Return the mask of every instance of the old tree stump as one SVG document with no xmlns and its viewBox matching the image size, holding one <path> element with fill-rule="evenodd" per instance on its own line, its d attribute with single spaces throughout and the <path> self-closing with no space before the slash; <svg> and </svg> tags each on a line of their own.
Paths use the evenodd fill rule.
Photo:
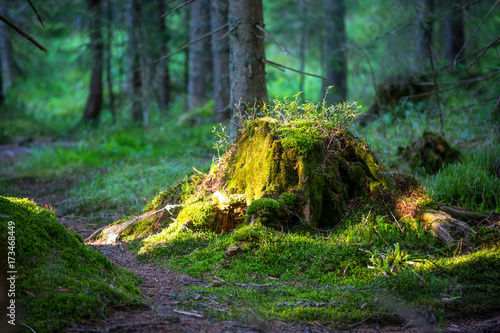
<svg viewBox="0 0 500 333">
<path fill-rule="evenodd" d="M 265 225 L 286 230 L 307 229 L 327 229 L 335 227 L 349 214 L 367 208 L 375 214 L 392 215 L 403 221 L 407 218 L 417 219 L 446 244 L 451 245 L 455 239 L 465 238 L 474 233 L 467 223 L 438 208 L 413 178 L 390 170 L 379 162 L 366 143 L 344 128 L 319 120 L 295 121 L 287 122 L 265 117 L 249 121 L 225 154 L 211 168 L 208 174 L 195 174 L 189 182 L 177 185 L 163 192 L 146 207 L 144 215 L 121 223 L 112 225 L 94 234 L 89 240 L 114 241 L 122 235 L 127 234 L 126 229 L 133 228 L 128 234 L 142 234 L 137 224 L 147 225 L 145 234 L 157 232 L 172 223 L 177 223 L 193 231 L 208 230 L 220 233 L 230 231 L 243 223 L 261 223 Z M 476 220 L 484 219 L 484 216 L 476 216 Z"/>
</svg>

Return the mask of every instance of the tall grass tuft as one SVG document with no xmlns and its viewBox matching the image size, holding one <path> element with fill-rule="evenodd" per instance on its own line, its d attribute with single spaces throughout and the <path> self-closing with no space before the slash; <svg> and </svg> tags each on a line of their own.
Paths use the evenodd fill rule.
<svg viewBox="0 0 500 333">
<path fill-rule="evenodd" d="M 467 210 L 483 212 L 500 211 L 500 178 L 498 173 L 500 166 L 500 146 L 489 146 L 477 150 L 474 152 L 467 152 L 463 154 L 463 158 L 461 163 L 446 166 L 440 170 L 437 174 L 429 176 L 423 179 L 424 184 L 428 192 L 432 193 L 435 199 L 450 205 L 456 206 Z"/>
</svg>

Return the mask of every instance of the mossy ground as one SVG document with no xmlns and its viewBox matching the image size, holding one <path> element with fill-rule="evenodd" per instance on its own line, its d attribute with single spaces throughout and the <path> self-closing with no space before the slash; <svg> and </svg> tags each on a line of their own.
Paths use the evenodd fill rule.
<svg viewBox="0 0 500 333">
<path fill-rule="evenodd" d="M 39 206 L 30 200 L 4 197 L 0 197 L 0 237 L 4 246 L 7 235 L 9 220 L 15 223 L 15 245 L 17 275 L 16 286 L 17 323 L 22 322 L 39 332 L 57 332 L 69 324 L 108 313 L 113 305 L 138 305 L 140 297 L 137 278 L 126 270 L 118 268 L 100 253 L 83 244 L 81 236 L 70 231 L 57 220 L 53 211 Z"/>
<path fill-rule="evenodd" d="M 153 260 L 165 266 L 210 281 L 222 282 L 206 287 L 192 287 L 188 293 L 179 296 L 191 301 L 187 308 L 201 310 L 219 319 L 309 321 L 315 320 L 334 327 L 346 327 L 362 320 L 383 323 L 406 322 L 413 318 L 421 318 L 427 311 L 438 321 L 465 315 L 479 315 L 500 309 L 500 301 L 494 295 L 500 293 L 500 246 L 500 233 L 498 229 L 475 227 L 478 234 L 468 242 L 460 242 L 449 248 L 443 246 L 416 220 L 395 222 L 390 216 L 377 216 L 367 214 L 354 216 L 344 221 L 334 230 L 326 232 L 282 232 L 257 223 L 242 225 L 231 233 L 217 234 L 212 232 L 192 231 L 174 223 L 162 232 L 136 243 L 138 254 L 144 260 Z M 203 296 L 197 301 L 192 301 L 198 294 Z M 239 250 L 228 253 L 236 246 Z"/>
</svg>

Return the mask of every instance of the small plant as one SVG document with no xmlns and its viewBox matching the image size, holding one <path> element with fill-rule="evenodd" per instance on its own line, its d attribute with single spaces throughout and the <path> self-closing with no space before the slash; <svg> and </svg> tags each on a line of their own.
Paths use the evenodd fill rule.
<svg viewBox="0 0 500 333">
<path fill-rule="evenodd" d="M 399 243 L 395 243 L 393 248 L 388 248 L 386 253 L 380 253 L 376 251 L 371 255 L 370 262 L 375 266 L 368 266 L 368 268 L 375 269 L 381 271 L 384 275 L 388 276 L 389 274 L 393 275 L 396 271 L 400 270 L 403 266 L 407 264 L 409 259 L 409 255 L 403 250 L 401 250 Z"/>
</svg>

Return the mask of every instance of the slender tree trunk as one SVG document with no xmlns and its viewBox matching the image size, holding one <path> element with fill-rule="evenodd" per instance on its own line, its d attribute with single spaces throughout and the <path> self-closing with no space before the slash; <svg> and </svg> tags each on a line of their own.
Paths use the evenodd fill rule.
<svg viewBox="0 0 500 333">
<path fill-rule="evenodd" d="M 107 15 L 106 30 L 107 34 L 106 43 L 106 61 L 107 85 L 109 96 L 109 102 L 112 119 L 113 123 L 117 123 L 116 122 L 115 101 L 113 89 L 112 72 L 112 45 L 111 47 L 113 37 L 112 24 L 113 24 L 112 19 L 113 19 L 112 10 L 112 5 L 111 0 L 107 0 Z"/>
<path fill-rule="evenodd" d="M 455 57 L 458 53 L 463 45 L 465 41 L 465 37 L 463 17 L 463 11 L 461 8 L 460 10 L 449 15 L 445 17 L 445 57 L 450 63 L 454 62 Z M 449 7 L 453 10 L 452 6 Z"/>
<path fill-rule="evenodd" d="M 214 103 L 215 111 L 215 123 L 225 122 L 230 119 L 231 114 L 229 104 L 230 94 L 229 71 L 229 38 L 223 38 L 227 31 L 223 30 L 213 35 L 211 44 L 212 48 L 213 76 Z M 212 31 L 222 26 L 228 22 L 228 0 L 211 0 L 210 14 L 211 20 L 211 29 Z"/>
<path fill-rule="evenodd" d="M 236 138 L 238 109 L 235 105 L 241 105 L 243 116 L 248 107 L 261 104 L 269 99 L 266 85 L 265 58 L 265 48 L 263 32 L 257 28 L 257 25 L 264 28 L 263 11 L 263 7 L 262 0 L 229 0 L 229 16 L 230 28 L 235 30 L 230 35 L 230 73 L 231 91 L 230 104 L 232 109 L 231 136 Z"/>
<path fill-rule="evenodd" d="M 103 41 L 101 31 L 102 22 L 101 11 L 101 5 L 100 0 L 88 0 L 88 11 L 90 18 L 89 28 L 90 30 L 90 48 L 93 55 L 93 64 L 90 82 L 90 91 L 83 117 L 83 122 L 98 122 L 102 108 L 103 92 Z"/>
<path fill-rule="evenodd" d="M 170 102 L 170 92 L 171 90 L 169 68 L 169 60 L 166 59 L 157 63 L 155 84 L 157 85 L 158 98 L 160 109 L 165 110 Z M 165 19 L 160 16 L 166 12 L 164 0 L 156 0 L 156 13 L 153 14 L 156 19 L 156 24 L 158 31 L 159 37 L 156 43 L 159 43 L 160 47 L 158 49 L 158 57 L 168 53 L 167 45 L 169 37 L 166 24 L 165 23 Z"/>
<path fill-rule="evenodd" d="M 139 52 L 140 22 L 141 2 L 138 0 L 127 0 L 126 3 L 125 14 L 125 18 L 127 29 L 127 44 L 128 44 L 126 57 L 127 77 L 127 82 L 124 90 L 131 98 L 131 109 L 132 121 L 137 122 L 142 122 L 144 118 L 142 107 L 142 98 L 141 94 L 142 88 L 141 72 Z"/>
<path fill-rule="evenodd" d="M 304 0 L 300 0 L 298 6 L 301 23 L 300 34 L 301 34 L 300 41 L 299 55 L 300 63 L 299 70 L 303 72 L 305 71 L 306 57 L 306 53 L 308 46 L 308 20 L 309 4 Z M 305 81 L 305 75 L 301 73 L 299 84 L 299 92 L 303 92 L 303 98 L 305 99 L 304 87 Z"/>
<path fill-rule="evenodd" d="M 332 104 L 344 101 L 347 96 L 347 63 L 344 49 L 346 40 L 345 25 L 345 8 L 343 0 L 327 0 L 324 8 L 326 17 L 325 25 L 325 37 L 324 46 L 326 58 L 326 75 L 327 79 L 324 83 L 324 88 L 334 85 L 334 87 L 327 97 L 327 101 Z"/>
<path fill-rule="evenodd" d="M 417 71 L 421 69 L 427 63 L 428 55 L 428 50 L 431 46 L 432 42 L 432 33 L 433 23 L 430 16 L 433 10 L 434 0 L 417 0 L 417 23 L 415 45 L 415 60 L 414 69 Z"/>
<path fill-rule="evenodd" d="M 0 22 L 0 53 L 1 65 L 2 89 L 2 93 L 4 96 L 12 85 L 15 77 L 14 66 L 10 36 L 11 30 L 4 22 Z M 7 0 L 0 0 L 0 15 L 8 19 L 10 19 Z"/>
<path fill-rule="evenodd" d="M 211 81 L 211 73 L 212 63 L 211 59 L 210 39 L 206 38 L 190 46 L 189 57 L 190 70 L 189 73 L 188 96 L 188 109 L 191 109 L 202 106 L 206 101 L 208 96 L 209 85 Z M 209 4 L 209 0 L 197 0 L 190 5 L 191 18 L 190 23 L 190 41 L 193 41 L 210 32 Z"/>
</svg>

